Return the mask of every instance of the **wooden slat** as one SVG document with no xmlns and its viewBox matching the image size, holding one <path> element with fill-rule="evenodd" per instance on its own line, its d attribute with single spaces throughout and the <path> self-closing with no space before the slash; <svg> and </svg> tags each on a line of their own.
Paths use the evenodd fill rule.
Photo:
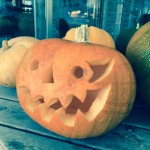
<svg viewBox="0 0 150 150">
<path fill-rule="evenodd" d="M 25 132 L 29 132 L 43 136 L 44 136 L 55 139 L 66 142 L 70 142 L 76 145 L 76 144 L 78 145 L 85 146 L 91 148 L 96 148 L 96 149 L 100 147 L 99 145 L 97 148 L 97 146 L 90 143 L 85 143 L 81 142 L 81 143 L 75 140 L 73 140 L 73 141 L 58 135 L 54 133 L 49 131 L 46 129 L 42 127 L 31 119 L 31 118 L 27 116 L 20 106 L 18 102 L 6 100 L 7 99 L 0 99 L 0 126 L 4 126 L 15 129 L 20 130 Z"/>
<path fill-rule="evenodd" d="M 47 137 L 43 137 L 39 135 L 37 135 L 30 133 L 17 130 L 0 126 L 0 150 L 7 150 L 6 149 L 7 148 L 9 150 L 78 150 L 76 149 L 84 150 L 88 150 L 90 149 L 86 148 L 76 145 L 73 145 L 65 142 L 54 140 L 56 139 L 51 139 Z M 5 149 L 3 148 L 5 147 Z"/>
<path fill-rule="evenodd" d="M 12 88 L 3 86 L 0 86 L 0 98 L 8 99 L 11 100 L 18 101 L 16 93 L 16 88 Z"/>
<path fill-rule="evenodd" d="M 143 105 L 135 105 L 131 112 L 127 118 L 123 123 L 124 124 L 128 125 L 132 125 L 138 127 L 149 129 L 150 129 L 150 119 L 146 119 L 149 118 L 150 110 L 148 107 L 143 107 Z M 16 95 L 16 90 L 15 88 L 11 88 L 2 86 L 0 86 L 0 98 L 2 98 L 8 100 L 17 101 L 18 103 L 17 93 Z"/>
<path fill-rule="evenodd" d="M 31 118 L 26 115 L 20 106 L 18 102 L 11 101 L 7 101 L 1 98 L 0 103 L 0 125 L 18 130 L 29 133 L 36 134 L 41 136 L 46 137 L 60 141 L 62 141 L 68 143 L 68 142 L 72 144 L 77 145 L 85 146 L 88 148 L 103 149 L 110 149 L 110 148 L 115 150 L 117 146 L 117 149 L 137 149 L 135 150 L 148 149 L 150 146 L 150 141 L 149 143 L 150 135 L 150 130 L 143 129 L 141 128 L 137 128 L 133 126 L 125 125 L 122 124 L 107 134 L 96 138 L 93 138 L 81 140 L 76 140 L 62 137 L 51 132 L 42 127 L 35 122 L 31 120 Z"/>
<path fill-rule="evenodd" d="M 123 124 L 130 125 L 146 129 L 150 130 L 150 108 L 148 107 L 138 106 L 134 106 L 134 107 L 126 119 L 127 120 L 124 120 Z"/>
</svg>

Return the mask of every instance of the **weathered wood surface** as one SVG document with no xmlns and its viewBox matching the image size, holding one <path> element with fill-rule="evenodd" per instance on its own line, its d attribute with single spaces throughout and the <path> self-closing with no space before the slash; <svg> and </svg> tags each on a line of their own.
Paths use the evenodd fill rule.
<svg viewBox="0 0 150 150">
<path fill-rule="evenodd" d="M 66 142 L 59 141 L 59 143 L 57 140 L 47 137 L 46 137 L 39 135 L 31 133 L 18 130 L 1 126 L 0 127 L 0 141 L 1 139 L 0 146 L 0 150 L 5 150 L 6 148 L 9 150 L 68 150 L 78 150 L 76 149 L 85 150 L 89 150 L 88 148 L 76 145 L 71 144 Z M 3 147 L 2 145 L 3 142 Z M 4 148 L 5 146 L 5 149 Z"/>
<path fill-rule="evenodd" d="M 16 94 L 16 89 L 15 88 L 11 88 L 3 86 L 0 86 L 0 98 L 8 99 L 11 100 L 18 101 Z"/>
<path fill-rule="evenodd" d="M 149 117 L 150 111 L 149 109 L 138 108 L 134 108 L 127 119 L 123 122 L 117 127 L 113 130 L 105 135 L 99 137 L 80 140 L 65 138 L 47 130 L 35 122 L 29 117 L 25 113 L 20 106 L 16 94 L 15 89 L 4 88 L 0 87 L 0 141 L 2 141 L 6 147 L 10 148 L 10 150 L 16 150 L 12 148 L 16 146 L 18 150 L 20 146 L 20 150 L 26 150 L 30 149 L 37 150 L 42 150 L 41 147 L 43 147 L 43 150 L 68 149 L 92 149 L 102 149 L 116 150 L 116 148 L 119 150 L 150 150 L 150 121 Z M 51 148 L 47 147 L 46 143 L 48 143 Z"/>
</svg>

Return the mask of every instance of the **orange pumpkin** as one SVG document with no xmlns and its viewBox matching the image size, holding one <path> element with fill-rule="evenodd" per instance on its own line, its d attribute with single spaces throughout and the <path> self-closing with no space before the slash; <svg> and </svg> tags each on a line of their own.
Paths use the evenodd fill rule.
<svg viewBox="0 0 150 150">
<path fill-rule="evenodd" d="M 135 98 L 135 78 L 131 67 L 126 58 L 120 53 L 102 45 L 87 43 L 77 43 L 61 39 L 46 39 L 38 42 L 26 53 L 20 63 L 17 71 L 16 82 L 17 92 L 20 103 L 22 107 L 29 116 L 44 127 L 58 134 L 72 138 L 79 138 L 94 137 L 103 134 L 107 132 L 119 124 L 127 115 L 131 109 Z"/>
</svg>

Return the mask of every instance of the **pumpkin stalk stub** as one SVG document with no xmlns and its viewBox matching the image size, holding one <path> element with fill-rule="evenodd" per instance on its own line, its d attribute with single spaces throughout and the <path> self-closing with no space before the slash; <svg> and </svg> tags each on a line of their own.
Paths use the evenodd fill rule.
<svg viewBox="0 0 150 150">
<path fill-rule="evenodd" d="M 8 41 L 7 40 L 3 40 L 2 43 L 2 48 L 0 48 L 4 51 L 9 49 Z"/>
<path fill-rule="evenodd" d="M 88 40 L 88 25 L 87 24 L 85 25 L 81 25 L 80 27 L 76 28 L 75 35 L 75 41 L 78 42 L 85 42 L 85 44 Z"/>
</svg>

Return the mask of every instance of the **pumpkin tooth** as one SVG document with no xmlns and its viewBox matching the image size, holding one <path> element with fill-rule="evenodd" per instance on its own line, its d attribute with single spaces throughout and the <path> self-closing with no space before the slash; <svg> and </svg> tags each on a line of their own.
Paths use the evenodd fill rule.
<svg viewBox="0 0 150 150">
<path fill-rule="evenodd" d="M 77 116 L 84 116 L 82 111 L 79 109 L 78 108 L 76 115 Z"/>
<path fill-rule="evenodd" d="M 55 122 L 56 119 L 62 122 L 63 122 L 63 120 L 65 117 L 65 111 L 63 107 L 62 107 L 57 110 L 55 110 L 51 116 L 51 117 L 50 121 L 53 122 Z"/>
<path fill-rule="evenodd" d="M 64 117 L 65 113 L 65 109 L 62 107 L 58 109 L 57 108 L 56 113 L 62 117 Z"/>
<path fill-rule="evenodd" d="M 49 98 L 51 99 L 46 99 L 45 102 L 48 107 L 54 104 L 58 101 L 58 98 Z"/>
<path fill-rule="evenodd" d="M 111 84 L 108 84 L 99 91 L 95 100 L 92 104 L 92 105 L 87 113 L 84 114 L 86 119 L 89 121 L 93 120 L 102 110 L 104 107 L 108 99 L 111 88 Z M 102 105 L 99 105 L 100 104 Z"/>
<path fill-rule="evenodd" d="M 30 111 L 32 113 L 33 113 L 40 103 L 39 101 L 34 101 L 36 102 L 29 102 L 31 103 L 26 106 L 29 112 Z"/>
<path fill-rule="evenodd" d="M 82 111 L 79 109 L 78 109 L 76 114 L 75 117 L 75 123 L 73 124 L 78 124 L 80 120 L 81 121 L 86 120 L 84 115 Z"/>
<path fill-rule="evenodd" d="M 78 92 L 74 92 L 74 95 L 83 103 L 84 103 L 87 93 L 87 91 L 86 90 L 82 90 L 82 92 L 76 91 Z"/>
<path fill-rule="evenodd" d="M 63 121 L 66 126 L 72 126 L 70 127 L 74 126 L 75 122 L 75 115 L 65 114 L 65 117 Z"/>
<path fill-rule="evenodd" d="M 53 114 L 55 111 L 54 109 L 50 108 L 47 107 L 45 103 L 42 104 L 38 106 L 38 107 L 40 114 L 41 118 L 46 122 L 50 122 L 51 119 Z"/>
<path fill-rule="evenodd" d="M 65 113 L 65 109 L 62 107 L 60 108 L 54 112 L 53 116 L 56 116 L 54 117 L 52 118 L 54 118 L 57 116 L 59 116 L 59 117 L 64 124 L 68 126 L 74 126 L 75 122 L 75 115 L 67 114 Z"/>
<path fill-rule="evenodd" d="M 49 122 L 50 122 L 51 119 L 53 114 L 55 111 L 54 109 L 49 108 L 47 112 L 45 113 L 43 117 L 44 121 Z"/>
<path fill-rule="evenodd" d="M 73 96 L 74 95 L 67 95 L 69 96 L 64 96 L 60 97 L 60 102 L 63 107 L 63 108 L 67 108 L 70 103 L 71 103 Z"/>
<path fill-rule="evenodd" d="M 76 116 L 75 117 L 74 128 L 78 130 L 77 136 L 80 137 L 87 135 L 86 136 L 89 134 L 91 134 L 91 130 L 95 129 L 94 128 L 94 127 L 93 123 L 86 119 L 82 111 L 80 110 L 78 110 Z"/>
<path fill-rule="evenodd" d="M 30 90 L 30 97 L 31 101 L 35 101 L 37 98 L 37 94 L 34 92 Z"/>
<path fill-rule="evenodd" d="M 35 97 L 30 100 L 33 102 L 37 101 L 41 101 L 42 102 L 40 103 L 44 103 L 42 101 L 45 101 L 44 100 L 42 95 L 36 95 Z"/>
</svg>

